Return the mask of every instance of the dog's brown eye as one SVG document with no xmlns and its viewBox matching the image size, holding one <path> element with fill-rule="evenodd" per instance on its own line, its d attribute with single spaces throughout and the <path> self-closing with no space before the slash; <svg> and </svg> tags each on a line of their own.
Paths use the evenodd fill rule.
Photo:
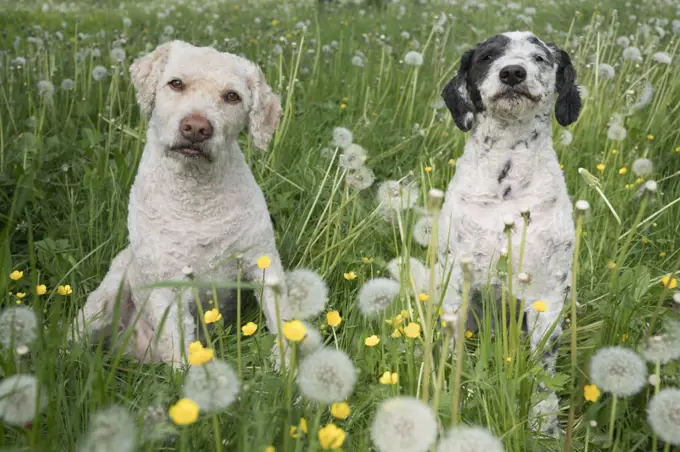
<svg viewBox="0 0 680 452">
<path fill-rule="evenodd" d="M 184 88 L 184 84 L 182 80 L 178 79 L 172 79 L 168 84 L 173 90 L 180 91 Z"/>
<path fill-rule="evenodd" d="M 224 96 L 224 100 L 228 103 L 236 103 L 240 102 L 241 99 L 237 92 L 232 91 L 228 91 Z"/>
</svg>

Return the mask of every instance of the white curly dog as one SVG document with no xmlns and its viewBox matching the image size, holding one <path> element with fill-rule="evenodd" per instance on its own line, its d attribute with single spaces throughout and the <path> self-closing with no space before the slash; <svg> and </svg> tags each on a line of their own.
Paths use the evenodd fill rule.
<svg viewBox="0 0 680 452">
<path fill-rule="evenodd" d="M 200 281 L 235 282 L 237 277 L 237 255 L 241 255 L 244 280 L 262 280 L 263 271 L 256 266 L 259 257 L 268 256 L 272 262 L 265 272 L 265 285 L 260 302 L 270 333 L 278 332 L 273 287 L 278 285 L 282 297 L 286 296 L 285 279 L 265 198 L 254 178 L 237 143 L 238 136 L 247 125 L 255 147 L 266 150 L 281 115 L 280 101 L 267 84 L 261 68 L 246 59 L 208 47 L 197 47 L 182 41 L 172 41 L 159 46 L 153 52 L 137 59 L 129 68 L 141 111 L 150 116 L 145 147 L 130 196 L 128 222 L 130 244 L 115 257 L 106 276 L 79 312 L 74 323 L 75 334 L 90 340 L 110 332 L 118 311 L 123 329 L 134 323 L 133 352 L 139 360 L 183 365 L 188 344 L 196 340 L 196 321 L 191 311 L 196 307 L 195 291 L 187 287 L 144 287 L 168 281 L 187 281 L 190 277 Z M 211 296 L 202 289 L 199 296 L 206 309 Z M 221 303 L 231 295 L 231 291 L 221 290 L 217 295 Z"/>
<path fill-rule="evenodd" d="M 439 256 L 438 281 L 445 311 L 456 314 L 460 306 L 462 282 L 461 255 L 471 256 L 473 303 L 470 309 L 479 312 L 480 293 L 490 283 L 495 293 L 499 293 L 501 282 L 496 271 L 496 265 L 503 249 L 508 247 L 506 227 L 512 227 L 512 254 L 515 295 L 524 301 L 526 329 L 529 333 L 532 349 L 540 353 L 546 370 L 554 371 L 559 338 L 562 330 L 560 321 L 565 299 L 569 293 L 574 239 L 575 235 L 571 203 L 564 178 L 552 142 L 552 111 L 560 125 L 566 126 L 577 120 L 581 106 L 575 71 L 567 53 L 553 45 L 545 43 L 529 32 L 510 32 L 494 36 L 463 54 L 458 72 L 443 90 L 442 96 L 457 126 L 462 130 L 471 132 L 447 190 L 439 224 Z M 553 413 L 544 420 L 542 430 L 554 432 L 556 427 L 557 396 L 552 392 L 535 408 L 537 413 Z M 523 225 L 522 211 L 530 216 L 521 271 L 531 278 L 521 284 L 517 280 L 520 244 Z M 423 289 L 427 289 L 427 271 L 421 263 L 411 259 L 411 276 Z M 540 313 L 531 307 L 534 301 L 544 301 L 547 309 Z M 388 268 L 393 277 L 398 277 L 399 269 L 395 260 Z"/>
</svg>

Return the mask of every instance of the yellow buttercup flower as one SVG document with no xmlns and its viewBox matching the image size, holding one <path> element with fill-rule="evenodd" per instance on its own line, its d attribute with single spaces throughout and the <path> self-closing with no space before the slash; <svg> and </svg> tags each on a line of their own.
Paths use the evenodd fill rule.
<svg viewBox="0 0 680 452">
<path fill-rule="evenodd" d="M 63 296 L 72 294 L 72 287 L 69 285 L 59 285 L 57 289 L 57 292 L 58 294 Z"/>
<path fill-rule="evenodd" d="M 601 163 L 596 165 L 596 169 L 601 172 L 603 172 L 605 169 L 605 164 Z"/>
<path fill-rule="evenodd" d="M 273 19 L 271 23 L 274 26 L 276 26 L 281 23 L 280 22 L 278 19 Z"/>
<path fill-rule="evenodd" d="M 617 265 L 615 262 L 611 261 L 607 264 L 607 267 L 610 269 L 614 269 L 618 266 Z"/>
<path fill-rule="evenodd" d="M 252 335 L 257 331 L 258 327 L 254 322 L 248 322 L 248 323 L 243 326 L 242 326 L 241 330 L 242 330 L 244 336 L 250 336 Z"/>
<path fill-rule="evenodd" d="M 678 285 L 677 279 L 670 274 L 668 274 L 662 278 L 662 282 L 665 288 L 670 289 L 675 289 Z"/>
<path fill-rule="evenodd" d="M 268 268 L 271 264 L 271 260 L 268 256 L 264 255 L 257 259 L 257 265 L 259 269 L 264 269 Z"/>
<path fill-rule="evenodd" d="M 654 135 L 651 135 L 651 134 L 647 136 L 647 139 L 650 140 L 650 141 L 655 139 Z"/>
<path fill-rule="evenodd" d="M 188 348 L 188 358 L 191 365 L 198 366 L 202 365 L 211 360 L 214 356 L 214 350 L 210 348 L 204 348 L 200 341 L 195 342 L 190 344 Z"/>
<path fill-rule="evenodd" d="M 380 338 L 378 336 L 374 335 L 367 337 L 364 342 L 366 346 L 373 347 L 379 344 L 380 340 Z"/>
<path fill-rule="evenodd" d="M 351 409 L 349 405 L 345 402 L 341 402 L 337 403 L 333 403 L 330 408 L 331 415 L 338 419 L 345 419 L 351 414 Z"/>
<path fill-rule="evenodd" d="M 14 281 L 20 280 L 24 275 L 23 271 L 13 270 L 9 275 L 10 279 Z"/>
<path fill-rule="evenodd" d="M 298 438 L 302 436 L 303 433 L 308 433 L 308 429 L 306 420 L 303 416 L 303 418 L 301 418 L 298 425 L 296 426 L 291 426 L 289 432 L 290 436 L 294 438 Z"/>
<path fill-rule="evenodd" d="M 507 356 L 505 359 L 505 360 L 507 363 L 511 363 L 512 362 L 512 358 L 511 356 Z"/>
<path fill-rule="evenodd" d="M 396 329 L 392 332 L 391 337 L 394 338 L 398 338 L 402 336 L 402 334 L 400 330 L 398 329 Z"/>
<path fill-rule="evenodd" d="M 584 388 L 584 396 L 585 400 L 592 402 L 596 402 L 601 394 L 601 392 L 597 386 L 593 384 L 589 384 L 591 385 L 585 385 Z"/>
<path fill-rule="evenodd" d="M 333 424 L 329 424 L 318 430 L 318 436 L 319 442 L 323 450 L 336 449 L 340 448 L 343 445 L 346 438 L 346 434 L 344 430 L 340 428 Z"/>
<path fill-rule="evenodd" d="M 618 171 L 618 172 L 620 175 L 624 175 L 627 174 L 627 170 L 628 171 L 626 167 L 621 167 Z"/>
<path fill-rule="evenodd" d="M 626 342 L 629 336 L 627 335 L 629 334 L 623 333 L 621 336 L 621 341 L 622 343 Z"/>
<path fill-rule="evenodd" d="M 356 273 L 353 271 L 349 271 L 351 272 L 344 273 L 344 277 L 345 279 L 350 281 L 355 279 L 356 277 Z"/>
<path fill-rule="evenodd" d="M 371 264 L 374 260 L 373 258 L 367 257 L 362 257 L 362 263 L 365 264 Z"/>
<path fill-rule="evenodd" d="M 532 308 L 538 312 L 546 312 L 547 310 L 547 305 L 545 301 L 536 301 L 532 303 Z"/>
<path fill-rule="evenodd" d="M 339 326 L 342 321 L 342 317 L 340 316 L 338 311 L 331 311 L 327 313 L 327 321 L 328 325 L 332 327 L 336 327 Z"/>
<path fill-rule="evenodd" d="M 36 288 L 36 292 L 38 296 L 43 295 L 47 292 L 47 288 L 46 285 L 37 285 Z"/>
<path fill-rule="evenodd" d="M 284 337 L 288 340 L 294 342 L 299 342 L 303 340 L 306 334 L 306 329 L 303 323 L 298 320 L 293 320 L 284 324 L 282 329 Z"/>
<path fill-rule="evenodd" d="M 379 379 L 379 382 L 384 385 L 394 385 L 398 383 L 398 374 L 395 372 L 385 371 Z"/>
<path fill-rule="evenodd" d="M 430 299 L 430 295 L 426 293 L 422 292 L 424 293 L 420 293 L 418 296 L 419 301 L 424 302 L 428 301 Z"/>
<path fill-rule="evenodd" d="M 474 333 L 470 330 L 466 330 L 464 334 L 465 334 L 465 338 L 469 339 L 473 337 Z"/>
<path fill-rule="evenodd" d="M 170 407 L 168 413 L 173 422 L 178 425 L 187 425 L 192 424 L 197 421 L 199 413 L 199 407 L 197 403 L 190 399 L 186 398 L 182 398 L 176 403 Z"/>
<path fill-rule="evenodd" d="M 341 103 L 340 108 L 344 110 L 345 109 L 347 108 L 347 104 L 343 103 Z"/>
<path fill-rule="evenodd" d="M 390 319 L 386 319 L 385 322 L 390 325 L 397 327 L 398 326 L 403 322 L 404 318 L 402 314 L 399 314 L 394 317 Z"/>
<path fill-rule="evenodd" d="M 431 173 L 432 171 L 432 167 L 430 166 L 426 166 L 425 168 L 424 166 L 424 171 L 427 173 Z"/>
<path fill-rule="evenodd" d="M 400 316 L 404 318 L 404 319 L 408 319 L 409 317 L 410 316 L 408 311 L 406 310 L 401 310 L 400 312 Z"/>
<path fill-rule="evenodd" d="M 416 338 L 420 337 L 421 331 L 421 327 L 419 323 L 415 322 L 411 322 L 404 328 L 404 332 L 408 338 Z"/>
<path fill-rule="evenodd" d="M 26 293 L 22 292 L 18 292 L 15 294 L 16 298 L 17 298 L 21 300 L 22 299 L 26 296 Z"/>
<path fill-rule="evenodd" d="M 659 257 L 666 257 L 666 252 L 663 251 L 659 253 Z"/>
<path fill-rule="evenodd" d="M 213 309 L 206 311 L 204 315 L 204 320 L 206 324 L 210 324 L 218 321 L 222 319 L 222 315 L 219 312 L 217 308 L 213 308 Z"/>
<path fill-rule="evenodd" d="M 454 159 L 450 159 L 448 162 L 448 163 L 451 167 L 455 166 L 456 162 L 456 160 Z"/>
<path fill-rule="evenodd" d="M 275 447 L 270 445 L 265 448 L 265 452 L 276 452 L 276 451 Z"/>
</svg>

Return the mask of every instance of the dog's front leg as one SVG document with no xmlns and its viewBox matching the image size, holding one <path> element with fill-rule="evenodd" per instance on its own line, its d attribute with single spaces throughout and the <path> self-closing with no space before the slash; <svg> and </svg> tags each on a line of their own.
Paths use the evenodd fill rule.
<svg viewBox="0 0 680 452">
<path fill-rule="evenodd" d="M 154 330 L 154 336 L 146 335 L 151 341 L 150 347 L 153 360 L 167 363 L 177 368 L 185 364 L 185 359 L 189 344 L 195 340 L 195 329 L 194 320 L 189 307 L 193 299 L 191 288 L 184 288 L 180 290 L 164 287 L 152 289 L 143 308 L 143 313 Z M 142 343 L 138 343 L 136 347 L 140 350 L 144 348 Z"/>
</svg>

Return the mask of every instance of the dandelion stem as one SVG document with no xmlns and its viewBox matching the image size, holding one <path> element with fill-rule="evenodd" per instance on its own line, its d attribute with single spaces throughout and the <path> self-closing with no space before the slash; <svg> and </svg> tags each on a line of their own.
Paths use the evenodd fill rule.
<svg viewBox="0 0 680 452">
<path fill-rule="evenodd" d="M 467 322 L 467 315 L 469 303 L 469 294 L 471 283 L 471 276 L 467 271 L 463 271 L 462 298 L 462 303 L 459 310 L 459 322 L 457 326 L 456 353 L 456 364 L 454 377 L 451 413 L 451 426 L 457 424 L 459 411 L 460 397 L 460 387 L 463 364 L 463 351 L 465 326 Z"/>
<path fill-rule="evenodd" d="M 616 271 L 612 272 L 610 284 L 611 289 L 615 287 L 620 273 L 620 269 L 628 253 L 631 243 L 646 209 L 649 197 L 648 191 L 645 191 L 637 214 L 631 227 L 631 231 L 619 252 L 616 262 Z"/>
<path fill-rule="evenodd" d="M 657 395 L 660 389 L 660 363 L 658 360 L 655 364 L 655 373 L 656 379 L 654 383 L 654 394 Z M 652 446 L 651 451 L 657 451 L 658 439 L 655 431 L 652 437 Z"/>
<path fill-rule="evenodd" d="M 447 328 L 444 337 L 444 341 L 441 355 L 439 361 L 439 365 L 437 371 L 437 380 L 435 386 L 432 405 L 433 410 L 436 415 L 438 412 L 441 392 L 443 385 L 446 363 L 449 351 L 450 343 L 453 335 L 450 333 L 450 329 Z"/>
<path fill-rule="evenodd" d="M 424 352 L 425 358 L 422 391 L 423 402 L 427 403 L 429 398 L 429 392 L 433 342 L 434 328 L 434 312 L 436 277 L 435 273 L 436 257 L 436 248 L 438 244 L 438 228 L 439 208 L 434 208 L 432 214 L 432 230 L 428 252 L 428 261 L 430 273 L 429 286 L 429 297 L 426 301 L 426 314 L 423 323 L 423 331 L 425 343 L 424 346 Z"/>
<path fill-rule="evenodd" d="M 222 450 L 222 444 L 220 430 L 218 415 L 216 413 L 212 415 L 212 420 L 214 433 L 215 443 L 215 449 L 217 452 L 221 452 Z"/>
<path fill-rule="evenodd" d="M 613 445 L 614 433 L 614 426 L 616 414 L 617 404 L 618 399 L 616 395 L 613 395 L 611 411 L 610 416 L 610 420 L 608 438 L 608 443 L 610 447 Z"/>
</svg>

